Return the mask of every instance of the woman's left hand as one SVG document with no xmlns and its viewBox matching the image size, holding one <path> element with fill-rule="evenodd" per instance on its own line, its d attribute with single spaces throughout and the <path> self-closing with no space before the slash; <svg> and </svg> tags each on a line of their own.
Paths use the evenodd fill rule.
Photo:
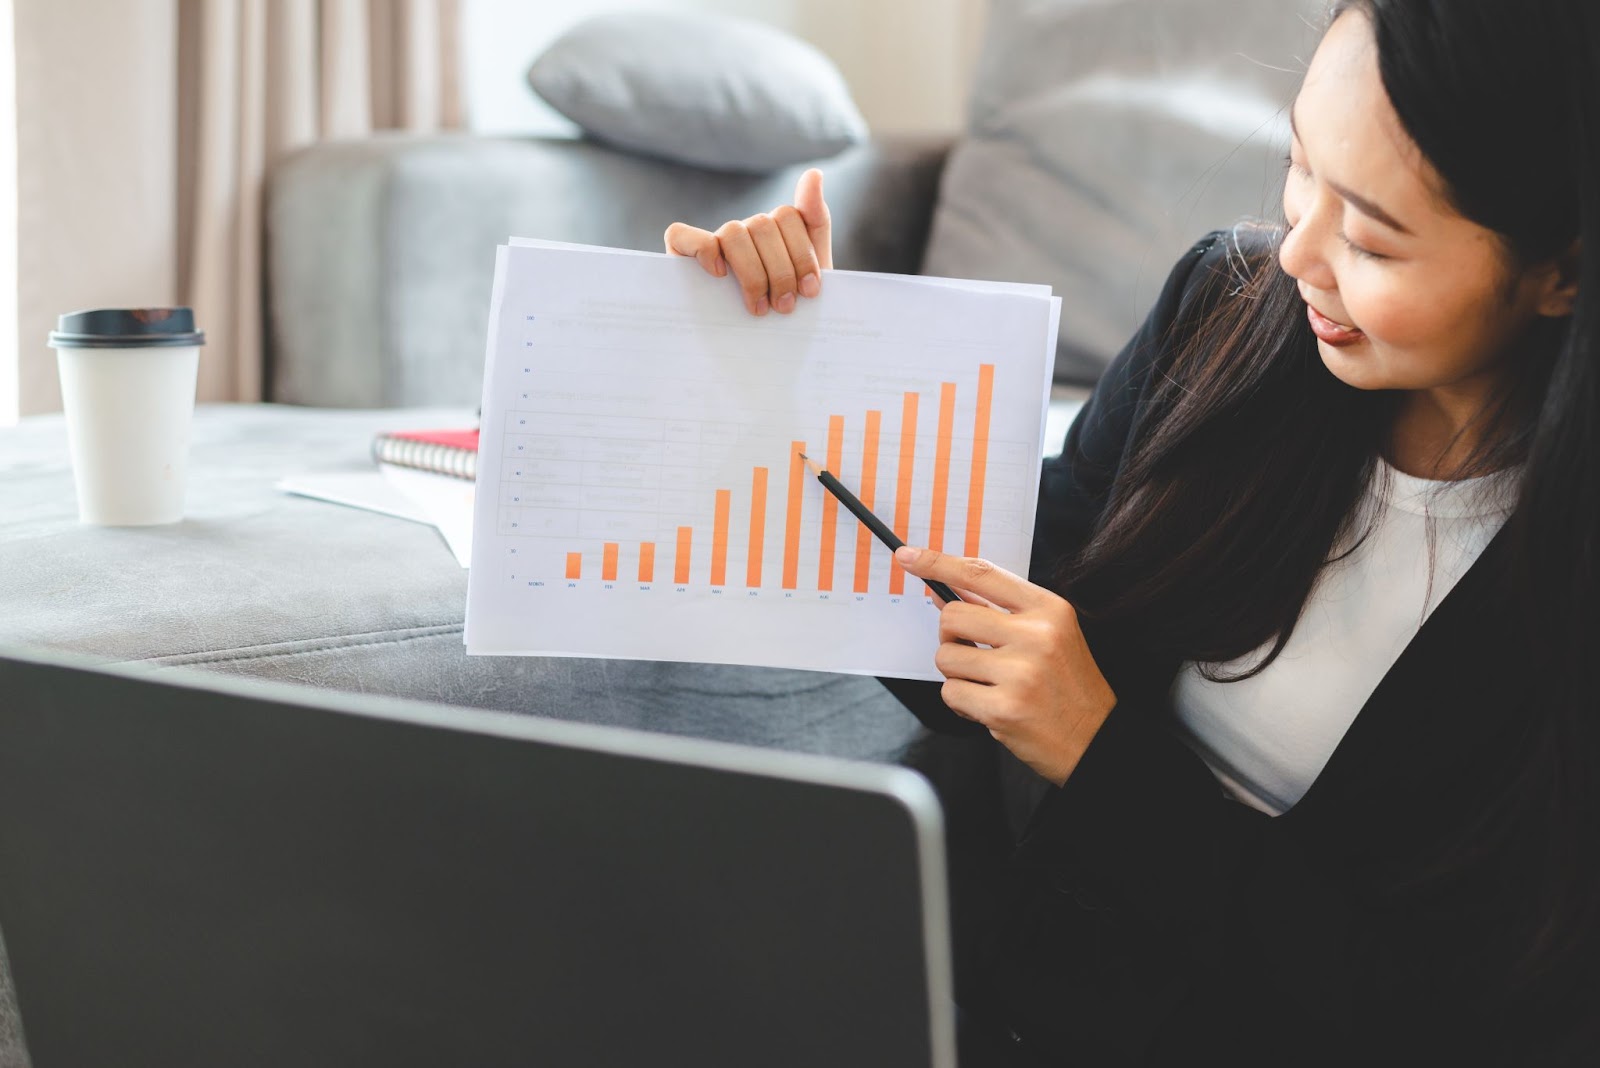
<svg viewBox="0 0 1600 1068">
<path fill-rule="evenodd" d="M 941 696 L 950 709 L 988 728 L 992 736 L 1043 777 L 1058 786 L 1065 783 L 1117 700 L 1096 663 L 1081 632 L 1074 607 L 1062 597 L 981 559 L 956 557 L 933 550 L 904 547 L 894 557 L 913 577 L 942 581 L 964 595 L 970 592 L 986 603 L 966 602 L 943 605 L 940 618 L 940 641 L 934 665 L 946 677 Z"/>
</svg>

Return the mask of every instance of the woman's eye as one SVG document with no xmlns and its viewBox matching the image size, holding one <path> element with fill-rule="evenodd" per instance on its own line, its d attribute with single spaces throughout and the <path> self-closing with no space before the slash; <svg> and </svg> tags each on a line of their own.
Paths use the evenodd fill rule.
<svg viewBox="0 0 1600 1068">
<path fill-rule="evenodd" d="M 1385 255 L 1377 253 L 1355 243 L 1341 230 L 1338 234 L 1339 238 L 1351 252 L 1361 258 L 1376 260 L 1384 260 L 1389 258 Z"/>
<path fill-rule="evenodd" d="M 1286 156 L 1285 161 L 1289 174 L 1294 177 L 1302 179 L 1310 178 L 1310 174 L 1309 170 L 1297 163 L 1292 156 Z"/>
</svg>

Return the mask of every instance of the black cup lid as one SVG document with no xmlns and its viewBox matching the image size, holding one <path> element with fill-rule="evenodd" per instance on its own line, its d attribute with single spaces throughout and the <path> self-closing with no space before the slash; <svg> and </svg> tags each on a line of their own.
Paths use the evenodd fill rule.
<svg viewBox="0 0 1600 1068">
<path fill-rule="evenodd" d="M 57 329 L 50 332 L 48 345 L 55 348 L 119 348 L 173 346 L 192 346 L 204 344 L 204 333 L 195 329 L 193 311 L 187 307 L 85 310 L 63 314 L 59 317 Z"/>
</svg>

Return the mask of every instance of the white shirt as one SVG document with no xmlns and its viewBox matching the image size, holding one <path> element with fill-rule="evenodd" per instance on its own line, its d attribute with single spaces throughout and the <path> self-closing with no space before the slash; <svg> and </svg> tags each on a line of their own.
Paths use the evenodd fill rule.
<svg viewBox="0 0 1600 1068">
<path fill-rule="evenodd" d="M 1193 662 L 1182 665 L 1172 690 L 1180 737 L 1201 756 L 1227 791 L 1239 800 L 1274 816 L 1285 812 L 1306 793 L 1370 695 L 1427 618 L 1501 528 L 1511 510 L 1517 479 L 1516 470 L 1455 482 L 1429 481 L 1404 474 L 1382 462 L 1362 502 L 1364 520 L 1376 516 L 1376 526 L 1355 552 L 1323 569 L 1282 654 L 1260 674 L 1237 683 L 1216 683 L 1204 679 Z M 1230 674 L 1259 661 L 1270 645 L 1222 667 Z M 1428 537 L 1431 518 L 1434 536 L 1431 590 Z"/>
</svg>

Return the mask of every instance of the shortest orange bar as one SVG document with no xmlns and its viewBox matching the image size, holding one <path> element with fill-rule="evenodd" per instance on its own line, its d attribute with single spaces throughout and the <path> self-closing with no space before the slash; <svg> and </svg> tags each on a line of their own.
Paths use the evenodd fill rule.
<svg viewBox="0 0 1600 1068">
<path fill-rule="evenodd" d="M 582 554 L 579 552 L 569 552 L 566 556 L 566 578 L 569 580 L 578 580 L 581 576 L 581 566 Z"/>
<path fill-rule="evenodd" d="M 677 541 L 675 565 L 675 583 L 681 585 L 687 584 L 689 580 L 691 543 L 692 539 L 692 527 L 680 525 L 677 529 Z"/>
<path fill-rule="evenodd" d="M 619 544 L 615 543 L 605 543 L 603 548 L 602 581 L 613 582 L 617 579 Z"/>
<path fill-rule="evenodd" d="M 655 544 L 651 542 L 641 542 L 640 547 L 638 581 L 642 583 L 649 583 L 653 582 L 655 556 Z"/>
</svg>

